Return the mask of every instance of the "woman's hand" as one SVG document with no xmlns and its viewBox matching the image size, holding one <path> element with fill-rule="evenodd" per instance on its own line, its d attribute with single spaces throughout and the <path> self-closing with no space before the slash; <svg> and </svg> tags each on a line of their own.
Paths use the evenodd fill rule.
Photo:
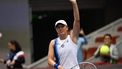
<svg viewBox="0 0 122 69">
<path fill-rule="evenodd" d="M 10 66 L 11 64 L 11 60 L 7 60 L 6 63 L 7 66 Z"/>
<path fill-rule="evenodd" d="M 59 64 L 58 69 L 65 69 L 60 65 Z"/>
<path fill-rule="evenodd" d="M 70 2 L 74 2 L 73 3 L 77 1 L 75 0 L 70 0 Z"/>
<path fill-rule="evenodd" d="M 10 64 L 10 65 L 14 65 L 15 64 L 15 60 L 13 60 Z"/>
<path fill-rule="evenodd" d="M 0 59 L 0 63 L 4 63 L 4 59 Z"/>
</svg>

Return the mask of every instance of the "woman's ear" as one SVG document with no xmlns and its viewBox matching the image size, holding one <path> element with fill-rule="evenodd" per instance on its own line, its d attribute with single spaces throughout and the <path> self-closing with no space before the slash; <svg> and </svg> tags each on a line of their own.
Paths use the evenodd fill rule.
<svg viewBox="0 0 122 69">
<path fill-rule="evenodd" d="M 67 31 L 69 31 L 69 27 L 67 25 L 66 28 L 67 26 Z"/>
</svg>

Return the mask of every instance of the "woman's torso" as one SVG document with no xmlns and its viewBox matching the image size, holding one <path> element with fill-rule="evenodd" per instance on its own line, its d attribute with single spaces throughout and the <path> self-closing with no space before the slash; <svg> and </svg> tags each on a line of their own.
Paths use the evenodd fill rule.
<svg viewBox="0 0 122 69">
<path fill-rule="evenodd" d="M 57 38 L 57 46 L 59 58 L 60 65 L 64 67 L 65 69 L 69 69 L 77 64 L 78 64 L 77 57 L 77 53 L 78 47 L 71 39 L 69 34 L 65 40 L 59 40 L 61 39 Z"/>
</svg>

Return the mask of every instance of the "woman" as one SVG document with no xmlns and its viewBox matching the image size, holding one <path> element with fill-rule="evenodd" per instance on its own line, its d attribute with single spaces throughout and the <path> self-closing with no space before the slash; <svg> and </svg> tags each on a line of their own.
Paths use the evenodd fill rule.
<svg viewBox="0 0 122 69">
<path fill-rule="evenodd" d="M 66 22 L 67 21 L 62 20 L 58 20 L 55 24 L 55 28 L 58 36 L 56 39 L 51 40 L 50 44 L 49 44 L 48 59 L 48 64 L 52 66 L 54 66 L 55 69 L 69 69 L 78 64 L 77 58 L 77 54 L 78 46 L 75 44 L 77 44 L 77 40 L 79 35 L 80 29 L 80 19 L 79 12 L 76 0 L 70 0 L 71 3 L 73 8 L 74 18 L 73 28 L 71 33 L 69 34 L 68 30 L 68 26 Z M 79 69 L 79 66 L 77 66 L 73 69 Z"/>
<path fill-rule="evenodd" d="M 104 43 L 99 47 L 98 48 L 94 55 L 95 57 L 100 59 L 100 61 L 107 63 L 117 63 L 118 57 L 118 52 L 116 46 L 111 43 L 112 42 L 112 38 L 111 34 L 105 34 L 104 37 Z M 109 53 L 105 55 L 101 55 L 100 52 L 100 48 L 104 45 L 105 45 L 109 47 Z"/>
<path fill-rule="evenodd" d="M 22 69 L 22 67 L 23 69 L 22 64 L 26 62 L 25 61 L 24 53 L 21 48 L 18 42 L 14 40 L 10 40 L 8 43 L 9 52 L 8 55 L 7 59 L 0 59 L 1 62 L 5 64 L 6 64 L 7 68 L 8 69 Z"/>
</svg>

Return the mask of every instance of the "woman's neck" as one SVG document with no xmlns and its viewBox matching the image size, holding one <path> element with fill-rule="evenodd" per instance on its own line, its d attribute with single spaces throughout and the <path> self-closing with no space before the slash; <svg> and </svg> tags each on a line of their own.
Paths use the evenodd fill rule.
<svg viewBox="0 0 122 69">
<path fill-rule="evenodd" d="M 62 35 L 58 37 L 61 39 L 62 40 L 66 39 L 68 35 Z"/>
</svg>

